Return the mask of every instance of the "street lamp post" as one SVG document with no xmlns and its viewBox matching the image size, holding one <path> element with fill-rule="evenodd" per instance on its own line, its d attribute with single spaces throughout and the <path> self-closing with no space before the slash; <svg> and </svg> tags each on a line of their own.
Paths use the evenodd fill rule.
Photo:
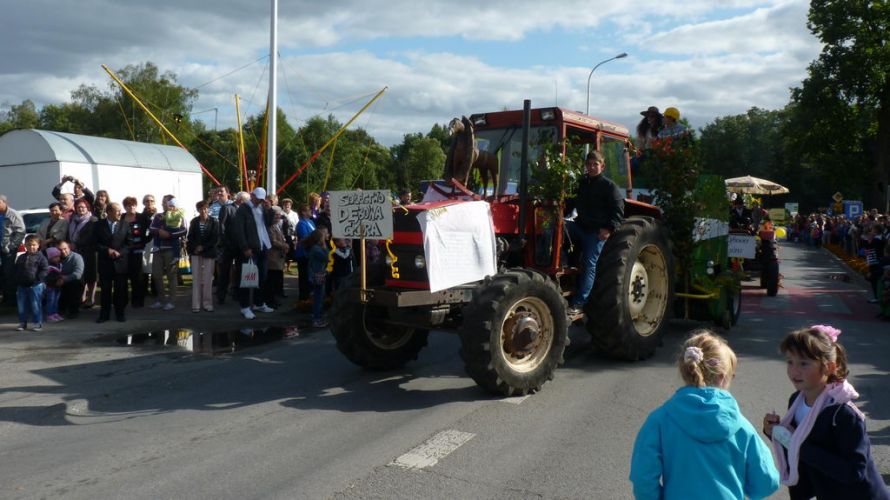
<svg viewBox="0 0 890 500">
<path fill-rule="evenodd" d="M 595 70 L 600 66 L 604 64 L 613 60 L 627 57 L 627 53 L 623 52 L 615 56 L 597 63 L 591 70 L 588 76 L 587 83 L 587 101 L 585 114 L 589 115 L 590 93 L 590 84 L 591 78 Z"/>
<path fill-rule="evenodd" d="M 598 63 L 593 67 L 589 73 L 587 81 L 586 104 L 585 115 L 589 115 L 590 95 L 590 84 L 591 78 L 595 70 L 600 66 L 615 59 L 619 59 L 627 57 L 628 54 L 625 52 L 621 53 L 602 61 Z M 585 151 L 584 149 L 585 159 L 589 151 L 589 143 L 585 145 Z"/>
<path fill-rule="evenodd" d="M 218 130 L 217 129 L 218 117 L 218 107 L 214 107 L 207 109 L 203 110 L 192 113 L 194 115 L 212 111 L 214 112 L 214 131 Z"/>
</svg>

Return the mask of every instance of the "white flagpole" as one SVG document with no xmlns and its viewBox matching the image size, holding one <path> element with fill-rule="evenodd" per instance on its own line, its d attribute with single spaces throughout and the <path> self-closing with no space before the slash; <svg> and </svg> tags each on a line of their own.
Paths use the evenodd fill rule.
<svg viewBox="0 0 890 500">
<path fill-rule="evenodd" d="M 277 61 L 278 57 L 277 50 L 277 32 L 278 10 L 278 0 L 271 0 L 271 6 L 272 12 L 271 19 L 270 52 L 269 91 L 269 98 L 268 96 L 269 107 L 267 149 L 267 193 L 275 193 L 277 188 L 276 184 L 277 174 L 276 164 L 277 150 L 276 146 L 277 128 Z"/>
</svg>

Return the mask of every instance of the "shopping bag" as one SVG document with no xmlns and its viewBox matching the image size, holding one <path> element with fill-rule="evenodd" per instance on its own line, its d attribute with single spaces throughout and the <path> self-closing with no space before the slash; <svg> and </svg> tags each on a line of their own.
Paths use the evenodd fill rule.
<svg viewBox="0 0 890 500">
<path fill-rule="evenodd" d="M 142 272 L 145 274 L 151 274 L 152 272 L 153 258 L 153 254 L 150 247 L 146 247 L 146 248 L 142 255 Z"/>
<path fill-rule="evenodd" d="M 243 288 L 259 288 L 258 269 L 252 258 L 246 262 L 243 263 L 241 270 L 240 287 Z"/>
<path fill-rule="evenodd" d="M 191 274 L 190 261 L 189 257 L 186 255 L 182 255 L 178 261 L 178 275 L 187 275 Z"/>
</svg>

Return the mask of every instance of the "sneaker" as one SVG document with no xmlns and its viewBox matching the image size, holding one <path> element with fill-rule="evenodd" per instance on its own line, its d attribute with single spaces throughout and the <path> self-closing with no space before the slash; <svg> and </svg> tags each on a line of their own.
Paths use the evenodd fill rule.
<svg viewBox="0 0 890 500">
<path fill-rule="evenodd" d="M 312 325 L 315 328 L 323 328 L 328 326 L 329 324 L 326 320 L 322 319 L 323 320 L 313 320 Z"/>
<path fill-rule="evenodd" d="M 165 311 L 169 311 L 174 309 L 175 308 L 174 304 L 170 303 L 168 303 L 163 306 L 163 310 Z"/>
<path fill-rule="evenodd" d="M 255 316 L 253 312 L 252 312 L 250 308 L 242 308 L 241 311 L 242 315 L 246 318 L 245 319 L 251 320 L 255 318 Z"/>
<path fill-rule="evenodd" d="M 265 313 L 269 313 L 274 312 L 274 309 L 265 304 L 261 304 L 263 305 L 253 307 L 253 310 Z"/>
<path fill-rule="evenodd" d="M 52 314 L 47 317 L 48 322 L 58 322 L 63 320 L 64 318 L 62 317 L 58 314 Z"/>
<path fill-rule="evenodd" d="M 209 312 L 213 312 L 214 310 L 215 309 L 211 306 L 205 306 L 203 307 L 204 311 Z"/>
<path fill-rule="evenodd" d="M 878 303 L 878 300 L 874 298 L 870 299 L 869 298 L 868 303 L 872 304 L 877 303 Z"/>
<path fill-rule="evenodd" d="M 39 332 L 43 330 L 43 328 L 42 324 L 36 324 L 32 329 L 32 331 L 37 332 Z"/>
<path fill-rule="evenodd" d="M 192 313 L 199 313 L 200 311 L 200 309 L 198 308 L 193 308 L 192 311 Z"/>
<path fill-rule="evenodd" d="M 149 306 L 150 309 L 160 309 L 164 306 L 163 305 L 162 303 L 158 301 Z"/>
<path fill-rule="evenodd" d="M 24 331 L 26 329 L 26 325 L 22 324 L 20 324 L 16 329 L 16 331 Z"/>
</svg>

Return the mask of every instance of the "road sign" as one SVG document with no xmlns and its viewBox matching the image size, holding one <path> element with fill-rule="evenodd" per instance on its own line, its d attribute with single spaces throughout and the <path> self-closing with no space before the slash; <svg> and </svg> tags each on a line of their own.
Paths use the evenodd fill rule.
<svg viewBox="0 0 890 500">
<path fill-rule="evenodd" d="M 861 201 L 845 200 L 843 203 L 843 212 L 845 216 L 849 219 L 862 215 L 863 211 L 863 204 Z"/>
<path fill-rule="evenodd" d="M 836 192 L 832 197 L 836 202 L 840 202 L 843 200 L 843 196 L 840 192 Z"/>
<path fill-rule="evenodd" d="M 332 236 L 338 238 L 391 239 L 393 234 L 392 205 L 389 190 L 372 190 L 368 191 L 330 191 L 330 200 L 332 219 Z"/>
</svg>

